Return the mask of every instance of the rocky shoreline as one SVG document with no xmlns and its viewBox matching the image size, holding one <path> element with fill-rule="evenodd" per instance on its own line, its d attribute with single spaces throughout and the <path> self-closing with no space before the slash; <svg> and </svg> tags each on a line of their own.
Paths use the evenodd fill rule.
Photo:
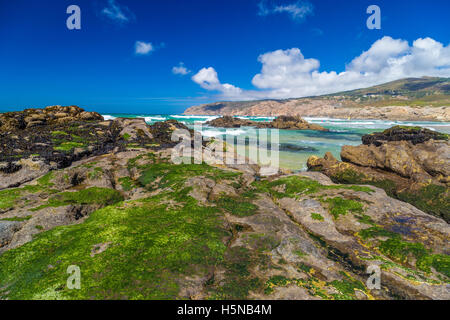
<svg viewBox="0 0 450 320">
<path fill-rule="evenodd" d="M 372 87 L 320 96 L 284 100 L 230 101 L 213 103 L 189 107 L 184 114 L 189 115 L 255 116 L 266 117 L 291 116 L 310 117 L 322 117 L 336 119 L 369 120 L 414 121 L 427 121 L 450 122 L 450 78 L 437 78 L 424 77 L 403 79 Z"/>
<path fill-rule="evenodd" d="M 321 117 L 333 119 L 372 120 L 417 121 L 450 122 L 450 107 L 418 107 L 398 106 L 376 107 L 343 107 L 337 102 L 318 102 L 314 100 L 311 100 L 300 103 L 293 101 L 266 101 L 251 103 L 244 107 L 240 105 L 236 105 L 232 102 L 222 102 L 191 107 L 184 111 L 184 115 L 227 116 L 248 116 L 271 117 L 288 116 L 311 117 Z"/>
<path fill-rule="evenodd" d="M 343 166 L 343 163 L 323 164 L 333 159 L 311 159 L 310 164 L 317 171 L 261 177 L 255 164 L 242 164 L 231 166 L 188 163 L 177 165 L 170 161 L 175 143 L 171 138 L 173 131 L 185 126 L 173 120 L 149 126 L 141 119 L 118 119 L 106 121 L 93 113 L 90 120 L 81 120 L 82 109 L 58 107 L 58 113 L 75 111 L 69 120 L 59 121 L 55 113 L 38 124 L 27 116 L 35 112 L 5 114 L 0 117 L 0 257 L 0 299 L 295 299 L 299 300 L 450 299 L 450 227 L 443 219 L 426 213 L 414 206 L 388 196 L 381 185 L 343 180 L 344 184 L 337 184 L 334 176 L 325 169 Z M 448 184 L 448 167 L 440 162 L 448 150 L 448 140 L 427 131 L 410 132 L 403 129 L 368 137 L 358 151 L 384 155 L 387 163 L 399 166 L 368 168 L 381 174 L 386 170 L 401 169 L 408 160 L 390 156 L 382 150 L 388 146 L 417 156 L 413 172 L 401 172 L 406 183 L 431 177 L 432 183 L 441 186 Z M 67 267 L 78 265 L 83 272 L 81 290 L 70 290 L 66 287 Z M 379 290 L 368 286 L 368 267 L 380 269 L 382 282 Z M 347 160 L 358 153 L 349 150 Z M 39 109 L 36 114 L 49 113 Z M 390 173 L 400 176 L 400 171 Z"/>
</svg>

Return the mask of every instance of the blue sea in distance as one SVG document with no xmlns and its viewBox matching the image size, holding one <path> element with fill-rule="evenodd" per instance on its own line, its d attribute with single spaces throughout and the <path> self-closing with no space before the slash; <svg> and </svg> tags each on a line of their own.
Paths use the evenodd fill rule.
<svg viewBox="0 0 450 320">
<path fill-rule="evenodd" d="M 306 162 L 309 157 L 313 155 L 322 156 L 329 150 L 336 158 L 340 159 L 340 152 L 343 145 L 357 145 L 361 144 L 361 137 L 366 134 L 384 130 L 396 125 L 415 126 L 419 126 L 441 132 L 450 134 L 450 122 L 424 122 L 402 121 L 374 120 L 353 120 L 318 118 L 310 118 L 306 117 L 307 122 L 319 124 L 331 132 L 279 130 L 280 148 L 280 167 L 292 170 L 306 170 Z M 113 119 L 117 117 L 140 118 L 145 118 L 146 122 L 150 124 L 160 121 L 174 119 L 193 129 L 195 123 L 202 123 L 202 135 L 205 137 L 225 138 L 229 136 L 237 137 L 246 135 L 248 128 L 238 128 L 234 129 L 216 128 L 203 125 L 207 122 L 220 116 L 163 115 L 121 114 L 104 114 L 105 119 Z M 255 121 L 272 121 L 275 117 L 239 117 Z"/>
</svg>

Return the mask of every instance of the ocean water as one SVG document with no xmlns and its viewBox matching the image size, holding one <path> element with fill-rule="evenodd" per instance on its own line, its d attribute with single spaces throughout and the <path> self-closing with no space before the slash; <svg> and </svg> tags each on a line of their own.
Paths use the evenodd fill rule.
<svg viewBox="0 0 450 320">
<path fill-rule="evenodd" d="M 313 155 L 322 156 L 329 150 L 336 158 L 340 159 L 340 152 L 343 145 L 357 145 L 361 144 L 361 137 L 366 134 L 384 130 L 396 125 L 413 126 L 419 126 L 441 132 L 450 134 L 450 122 L 423 122 L 401 121 L 369 120 L 352 120 L 320 118 L 305 118 L 308 122 L 318 124 L 330 130 L 331 132 L 279 130 L 280 156 L 280 167 L 292 170 L 306 170 L 306 162 L 309 157 Z M 220 116 L 204 116 L 170 115 L 110 114 L 103 116 L 107 119 L 113 119 L 117 117 L 140 118 L 145 118 L 146 122 L 150 124 L 160 121 L 174 119 L 182 123 L 191 128 L 196 124 L 202 124 L 201 128 L 202 134 L 205 138 L 219 138 L 226 139 L 230 137 L 241 138 L 245 137 L 250 129 L 245 127 L 233 129 L 217 128 L 206 126 L 206 122 L 219 117 Z M 270 121 L 274 119 L 273 117 L 239 117 L 255 121 Z"/>
</svg>

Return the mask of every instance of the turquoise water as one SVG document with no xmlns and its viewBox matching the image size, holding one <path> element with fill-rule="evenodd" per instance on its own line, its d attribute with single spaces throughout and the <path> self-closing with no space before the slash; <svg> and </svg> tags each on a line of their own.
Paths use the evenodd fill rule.
<svg viewBox="0 0 450 320">
<path fill-rule="evenodd" d="M 415 126 L 419 126 L 445 133 L 450 133 L 450 122 L 423 122 L 401 121 L 369 120 L 351 120 L 319 118 L 304 118 L 311 123 L 317 123 L 330 130 L 330 132 L 308 131 L 299 131 L 279 130 L 280 154 L 280 167 L 293 170 L 306 170 L 306 160 L 313 155 L 322 156 L 329 150 L 335 157 L 339 159 L 342 146 L 347 145 L 357 145 L 361 144 L 361 137 L 365 134 L 383 130 L 396 125 Z M 183 123 L 192 129 L 195 123 L 202 124 L 213 119 L 218 118 L 217 116 L 196 116 L 174 115 L 143 115 L 111 114 L 109 115 L 102 115 L 107 119 L 112 119 L 118 117 L 145 118 L 147 123 L 151 124 L 160 121 L 174 119 Z M 244 137 L 250 128 L 227 129 L 221 128 L 215 128 L 202 125 L 202 133 L 204 137 L 210 137 L 227 139 L 225 137 Z M 270 121 L 274 119 L 273 117 L 240 117 L 242 118 L 257 121 Z"/>
</svg>

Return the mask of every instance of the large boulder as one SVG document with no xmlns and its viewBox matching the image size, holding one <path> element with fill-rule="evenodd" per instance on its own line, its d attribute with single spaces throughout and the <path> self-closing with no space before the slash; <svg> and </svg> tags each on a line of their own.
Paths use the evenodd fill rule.
<svg viewBox="0 0 450 320">
<path fill-rule="evenodd" d="M 255 126 L 256 123 L 253 121 L 243 119 L 230 116 L 225 116 L 215 119 L 214 119 L 206 123 L 207 125 L 215 127 L 230 128 L 238 128 L 244 126 Z"/>
<path fill-rule="evenodd" d="M 364 136 L 363 140 L 364 144 L 357 146 L 343 146 L 341 153 L 342 163 L 328 153 L 322 158 L 315 156 L 309 158 L 307 163 L 309 170 L 324 172 L 337 183 L 354 183 L 369 184 L 381 187 L 390 195 L 411 203 L 426 212 L 443 218 L 450 222 L 450 145 L 447 135 L 425 129 L 400 127 L 395 127 L 382 132 Z"/>
<path fill-rule="evenodd" d="M 315 124 L 311 124 L 299 116 L 279 116 L 267 126 L 271 128 L 290 130 L 309 130 L 324 131 L 328 131 L 328 130 L 319 125 Z M 265 125 L 260 125 L 260 127 L 265 127 Z"/>
</svg>

